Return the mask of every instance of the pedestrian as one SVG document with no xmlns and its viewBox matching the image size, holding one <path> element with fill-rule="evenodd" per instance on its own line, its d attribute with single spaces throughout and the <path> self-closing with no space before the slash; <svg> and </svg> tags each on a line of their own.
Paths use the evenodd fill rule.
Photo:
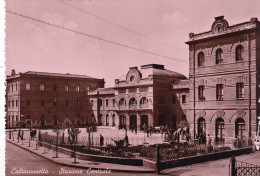
<svg viewBox="0 0 260 176">
<path fill-rule="evenodd" d="M 104 138 L 100 133 L 100 146 L 102 147 L 104 144 Z"/>
<path fill-rule="evenodd" d="M 134 126 L 132 124 L 131 126 L 132 134 L 134 130 Z"/>
<path fill-rule="evenodd" d="M 24 131 L 22 131 L 21 139 L 24 140 L 23 135 L 24 137 Z"/>
<path fill-rule="evenodd" d="M 150 131 L 150 137 L 152 135 L 152 131 L 153 129 L 151 125 L 150 129 L 149 133 Z"/>
<path fill-rule="evenodd" d="M 137 127 L 135 127 L 135 133 L 137 136 Z"/>
<path fill-rule="evenodd" d="M 130 145 L 129 144 L 129 142 L 127 134 L 126 133 L 125 138 L 126 146 Z"/>
<path fill-rule="evenodd" d="M 147 128 L 146 133 L 147 133 L 147 137 L 149 137 L 149 134 L 150 128 Z"/>
<path fill-rule="evenodd" d="M 19 138 L 21 138 L 21 130 L 19 128 L 18 134 L 18 136 L 17 139 L 19 143 Z"/>
<path fill-rule="evenodd" d="M 208 146 L 212 146 L 212 140 L 209 134 L 208 135 L 208 139 L 209 137 L 208 142 Z"/>
<path fill-rule="evenodd" d="M 31 129 L 30 134 L 30 139 L 33 140 L 33 131 Z"/>
</svg>

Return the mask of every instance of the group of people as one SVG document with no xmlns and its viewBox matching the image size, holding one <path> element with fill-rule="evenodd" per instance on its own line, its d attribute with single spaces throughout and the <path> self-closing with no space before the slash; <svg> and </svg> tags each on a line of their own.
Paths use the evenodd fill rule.
<svg viewBox="0 0 260 176">
<path fill-rule="evenodd" d="M 78 139 L 77 141 L 78 138 L 78 134 L 81 132 L 78 128 L 74 128 L 73 126 L 70 128 L 68 128 L 68 141 L 70 144 L 74 144 L 77 143 Z"/>
<path fill-rule="evenodd" d="M 129 145 L 129 141 L 128 136 L 126 133 L 124 139 L 120 140 L 116 140 L 112 139 L 115 143 L 117 147 L 129 146 L 127 145 Z M 100 134 L 100 146 L 102 147 L 104 144 L 104 138 L 102 134 Z"/>
</svg>

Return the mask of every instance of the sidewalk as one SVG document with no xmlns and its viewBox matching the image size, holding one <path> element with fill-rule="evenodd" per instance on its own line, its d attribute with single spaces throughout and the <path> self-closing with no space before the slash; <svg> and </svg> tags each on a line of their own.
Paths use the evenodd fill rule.
<svg viewBox="0 0 260 176">
<path fill-rule="evenodd" d="M 74 167 L 79 168 L 89 169 L 90 168 L 94 170 L 96 169 L 103 170 L 108 170 L 120 172 L 125 172 L 146 173 L 154 173 L 155 171 L 149 168 L 142 166 L 135 166 L 123 165 L 107 163 L 90 161 L 77 159 L 77 164 L 73 163 L 75 159 L 70 157 L 70 156 L 60 153 L 58 153 L 58 158 L 53 158 L 56 156 L 56 152 L 52 150 L 48 149 L 46 149 L 47 153 L 44 153 L 45 149 L 46 148 L 38 146 L 38 150 L 36 150 L 36 143 L 35 141 L 31 141 L 31 147 L 29 147 L 29 141 L 24 139 L 23 144 L 23 146 L 21 140 L 18 144 L 17 140 L 13 141 L 9 139 L 6 139 L 6 141 L 24 149 L 31 152 L 36 154 L 51 161 L 61 165 Z"/>
</svg>

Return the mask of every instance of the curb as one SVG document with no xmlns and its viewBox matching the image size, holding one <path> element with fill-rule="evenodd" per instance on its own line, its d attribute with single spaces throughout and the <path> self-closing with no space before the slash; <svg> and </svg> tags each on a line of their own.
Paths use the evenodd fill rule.
<svg viewBox="0 0 260 176">
<path fill-rule="evenodd" d="M 93 170 L 99 170 L 101 169 L 104 170 L 108 168 L 105 168 L 92 167 L 77 165 L 69 164 L 54 160 L 45 156 L 40 154 L 33 151 L 28 148 L 22 146 L 14 142 L 7 140 L 6 141 L 23 149 L 33 153 L 39 156 L 55 163 L 60 165 L 72 167 L 79 168 L 87 169 L 91 168 Z M 129 170 L 125 169 L 127 170 L 113 169 L 109 169 L 109 170 L 117 172 L 123 172 L 140 173 L 155 173 L 155 171 L 151 170 L 150 171 L 148 170 L 141 171 L 137 170 Z"/>
</svg>

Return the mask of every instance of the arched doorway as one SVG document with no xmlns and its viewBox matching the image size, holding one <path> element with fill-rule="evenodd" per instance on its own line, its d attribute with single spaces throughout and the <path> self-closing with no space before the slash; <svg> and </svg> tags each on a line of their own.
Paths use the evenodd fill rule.
<svg viewBox="0 0 260 176">
<path fill-rule="evenodd" d="M 110 115 L 106 114 L 106 126 L 109 126 L 109 116 Z"/>
<path fill-rule="evenodd" d="M 241 138 L 245 137 L 244 133 L 245 129 L 245 122 L 243 118 L 238 118 L 235 123 L 235 137 L 237 138 Z"/>
<path fill-rule="evenodd" d="M 41 117 L 40 121 L 41 127 L 44 127 L 45 125 L 45 115 L 41 115 Z"/>
<path fill-rule="evenodd" d="M 137 128 L 137 116 L 135 115 L 131 115 L 130 118 L 130 129 L 132 129 L 133 127 L 133 129 Z"/>
<path fill-rule="evenodd" d="M 201 134 L 206 133 L 206 123 L 204 118 L 202 117 L 201 116 L 198 120 L 198 136 L 203 135 Z"/>
<path fill-rule="evenodd" d="M 216 142 L 221 143 L 225 142 L 224 141 L 224 122 L 223 118 L 218 118 L 216 119 L 215 130 L 215 136 Z"/>
<path fill-rule="evenodd" d="M 126 116 L 124 115 L 120 115 L 119 120 L 119 129 L 125 129 L 126 127 Z"/>
<path fill-rule="evenodd" d="M 144 130 L 144 126 L 147 127 L 148 127 L 148 116 L 146 115 L 142 115 L 141 118 L 141 128 L 140 126 L 141 130 Z"/>
</svg>

